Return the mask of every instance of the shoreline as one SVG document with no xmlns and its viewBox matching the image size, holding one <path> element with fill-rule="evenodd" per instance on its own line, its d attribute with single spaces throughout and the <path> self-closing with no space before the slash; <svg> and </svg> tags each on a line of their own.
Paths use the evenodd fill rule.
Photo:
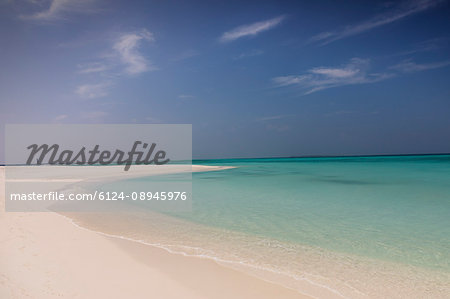
<svg viewBox="0 0 450 299">
<path fill-rule="evenodd" d="M 316 247 L 299 246 L 292 249 L 289 244 L 276 242 L 261 252 L 259 247 L 251 247 L 251 253 L 239 250 L 250 244 L 257 244 L 263 241 L 270 242 L 269 240 L 230 231 L 231 237 L 222 239 L 220 229 L 192 223 L 166 215 L 155 213 L 149 216 L 153 223 L 163 224 L 164 229 L 140 219 L 141 215 L 105 215 L 95 213 L 79 217 L 75 214 L 60 216 L 69 218 L 74 225 L 118 240 L 124 240 L 160 249 L 171 254 L 210 260 L 222 266 L 295 291 L 313 298 L 393 298 L 422 297 L 445 298 L 446 282 L 450 277 L 444 273 L 391 262 L 333 252 Z M 281 266 L 272 263 L 274 256 L 270 253 L 274 248 L 282 248 L 297 252 L 287 258 L 283 255 L 276 257 Z M 286 262 L 300 265 L 299 272 L 291 272 L 282 267 Z M 365 289 L 361 285 L 354 282 L 370 283 Z M 243 237 L 247 241 L 243 243 L 239 242 Z M 205 239 L 209 243 L 197 243 Z M 220 236 L 216 239 L 210 239 L 211 236 Z M 219 249 L 225 247 L 225 252 Z M 214 241 L 214 245 L 209 241 Z M 258 261 L 258 257 L 263 259 Z"/>
<path fill-rule="evenodd" d="M 56 213 L 14 213 L 10 216 L 3 215 L 0 219 L 2 235 L 5 239 L 1 249 L 2 257 L 0 271 L 0 298 L 20 298 L 28 296 L 34 298 L 69 297 L 95 298 L 99 296 L 141 298 L 146 298 L 148 294 L 156 294 L 160 298 L 275 298 L 279 296 L 285 298 L 311 298 L 297 292 L 220 265 L 211 260 L 173 254 L 159 248 L 124 239 L 109 237 L 76 226 Z"/>
<path fill-rule="evenodd" d="M 310 295 L 301 293 L 300 291 L 294 289 L 275 282 L 258 277 L 222 264 L 220 263 L 229 263 L 229 261 L 219 260 L 208 256 L 194 255 L 179 251 L 175 251 L 168 248 L 162 245 L 151 244 L 144 241 L 134 239 L 119 235 L 116 235 L 94 230 L 76 223 L 75 220 L 63 214 L 55 213 L 57 215 L 63 218 L 77 228 L 83 230 L 103 236 L 108 239 L 117 244 L 126 248 L 135 247 L 141 247 L 143 248 L 150 247 L 155 250 L 164 252 L 170 255 L 180 256 L 180 257 L 184 258 L 204 260 L 210 262 L 212 262 L 219 267 L 223 268 L 243 274 L 250 277 L 255 278 L 274 285 L 282 287 L 284 289 L 291 290 L 298 294 L 302 296 L 301 298 L 316 298 L 314 297 L 309 297 Z M 145 262 L 145 255 L 139 257 L 141 261 Z"/>
<path fill-rule="evenodd" d="M 59 290 L 67 297 L 95 297 L 94 293 L 112 297 L 119 293 L 120 297 L 129 296 L 139 298 L 151 292 L 162 298 L 256 298 L 370 298 L 405 296 L 428 296 L 433 294 L 435 298 L 445 298 L 445 284 L 449 277 L 410 265 L 398 268 L 400 264 L 333 252 L 314 247 L 283 243 L 274 240 L 273 245 L 265 246 L 265 242 L 271 241 L 233 231 L 223 232 L 219 229 L 192 223 L 163 214 L 134 211 L 130 214 L 100 213 L 19 212 L 7 213 L 1 211 L 0 216 L 0 232 L 3 236 L 0 257 L 13 257 L 0 260 L 0 297 L 23 298 L 16 290 L 28 290 L 32 298 L 47 298 L 54 295 L 33 286 L 35 277 L 44 277 L 53 290 Z M 80 285 L 89 285 L 93 293 L 81 293 L 71 288 Z M 198 166 L 196 171 L 222 170 L 230 167 Z M 95 182 L 114 181 L 120 177 L 108 176 L 97 179 L 93 178 Z M 66 188 L 76 186 L 71 178 L 60 181 Z M 142 277 L 151 277 L 152 282 L 135 283 Z M 112 292 L 108 283 L 116 285 L 125 284 Z M 4 169 L 0 167 L 0 182 L 4 180 Z M 108 166 L 93 172 L 101 175 Z M 73 282 L 67 282 L 67 276 L 78 278 Z M 280 248 L 288 250 L 289 254 L 273 249 Z M 31 255 L 23 252 L 30 248 L 34 251 Z M 61 272 L 55 273 L 49 271 L 55 267 Z M 0 207 L 4 208 L 4 197 L 1 198 Z M 141 168 L 140 172 L 145 177 L 148 173 Z M 90 279 L 79 278 L 87 275 Z M 47 169 L 47 173 L 56 175 Z M 180 169 L 175 167 L 170 172 Z M 70 237 L 76 235 L 76 240 Z"/>
<path fill-rule="evenodd" d="M 163 249 L 123 239 L 108 237 L 84 228 L 77 227 L 57 213 L 49 212 L 20 212 L 8 213 L 4 211 L 4 184 L 2 184 L 1 197 L 0 230 L 2 238 L 0 253 L 0 298 L 19 298 L 26 297 L 39 298 L 66 297 L 70 298 L 81 297 L 95 298 L 99 296 L 145 298 L 150 294 L 159 298 L 303 298 L 311 298 L 298 292 L 221 265 L 211 260 L 179 255 L 167 252 Z M 4 183 L 4 168 L 0 167 L 0 181 Z"/>
</svg>

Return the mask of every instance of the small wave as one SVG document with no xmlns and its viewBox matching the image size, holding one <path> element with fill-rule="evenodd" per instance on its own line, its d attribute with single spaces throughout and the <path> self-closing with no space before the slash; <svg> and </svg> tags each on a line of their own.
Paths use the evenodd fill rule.
<svg viewBox="0 0 450 299">
<path fill-rule="evenodd" d="M 271 268 L 258 266 L 250 263 L 244 260 L 234 261 L 221 258 L 213 251 L 202 248 L 185 245 L 180 245 L 155 243 L 151 243 L 144 240 L 131 238 L 125 236 L 107 233 L 100 231 L 87 228 L 79 224 L 73 219 L 67 216 L 57 213 L 54 214 L 62 217 L 78 228 L 104 236 L 133 242 L 162 249 L 172 254 L 175 254 L 190 257 L 202 258 L 212 260 L 223 266 L 227 266 L 238 271 L 235 266 L 239 266 L 272 273 L 278 275 L 284 276 L 295 280 L 306 282 L 312 286 L 320 288 L 336 295 L 336 298 L 349 298 L 337 290 L 329 286 L 317 282 L 309 278 L 298 276 Z M 306 291 L 302 291 L 294 287 L 290 286 L 271 280 L 263 278 L 253 274 L 252 276 L 258 277 L 258 278 L 271 283 L 275 283 L 304 295 L 319 299 L 317 295 Z M 327 278 L 309 273 L 304 273 L 305 276 L 318 277 L 322 280 Z M 349 285 L 346 285 L 354 291 L 365 297 L 368 296 Z M 189 253 L 189 251 L 195 252 L 196 251 L 200 253 Z"/>
</svg>

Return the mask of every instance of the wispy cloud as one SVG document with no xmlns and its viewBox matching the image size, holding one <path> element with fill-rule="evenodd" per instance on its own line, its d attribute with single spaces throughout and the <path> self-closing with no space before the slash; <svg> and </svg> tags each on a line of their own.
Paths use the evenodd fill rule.
<svg viewBox="0 0 450 299">
<path fill-rule="evenodd" d="M 54 121 L 58 123 L 67 118 L 69 116 L 65 114 L 62 114 L 57 116 L 54 118 Z"/>
<path fill-rule="evenodd" d="M 109 50 L 99 61 L 78 65 L 78 73 L 80 74 L 99 75 L 99 80 L 104 80 L 106 76 L 108 81 L 95 84 L 84 84 L 77 87 L 75 91 L 81 98 L 91 99 L 105 97 L 108 93 L 108 89 L 120 78 L 121 74 L 131 75 L 135 75 L 156 69 L 149 60 L 144 57 L 139 51 L 139 47 L 142 41 L 154 42 L 154 37 L 146 28 L 135 32 L 122 33 L 114 40 Z"/>
<path fill-rule="evenodd" d="M 436 38 L 430 39 L 417 43 L 411 48 L 410 49 L 393 54 L 392 56 L 402 56 L 409 55 L 417 53 L 435 51 L 448 47 L 448 46 L 450 39 L 445 37 L 438 37 L 440 38 Z"/>
<path fill-rule="evenodd" d="M 280 16 L 267 20 L 254 23 L 241 26 L 238 27 L 224 33 L 222 35 L 219 40 L 222 42 L 230 42 L 243 37 L 255 36 L 262 32 L 266 31 L 273 28 L 281 23 L 285 18 L 285 16 Z"/>
<path fill-rule="evenodd" d="M 45 9 L 29 15 L 22 15 L 21 18 L 26 19 L 40 21 L 53 21 L 58 20 L 65 19 L 69 13 L 90 13 L 98 11 L 92 7 L 92 4 L 97 1 L 93 0 L 52 0 L 47 2 L 50 4 Z"/>
<path fill-rule="evenodd" d="M 153 34 L 145 29 L 140 30 L 142 31 L 121 34 L 113 46 L 113 48 L 118 54 L 122 63 L 125 65 L 125 69 L 126 73 L 133 75 L 156 69 L 139 51 L 139 48 L 141 41 L 153 42 L 154 40 Z"/>
<path fill-rule="evenodd" d="M 392 66 L 388 67 L 382 72 L 370 72 L 370 62 L 368 59 L 354 58 L 348 63 L 340 67 L 319 67 L 313 68 L 299 75 L 280 76 L 272 79 L 277 87 L 290 86 L 296 86 L 304 90 L 304 94 L 310 94 L 321 90 L 348 85 L 365 84 L 379 82 L 406 73 L 410 73 L 436 69 L 450 66 L 450 60 L 428 63 L 419 64 L 411 60 L 407 60 Z"/>
<path fill-rule="evenodd" d="M 364 84 L 378 82 L 384 80 L 393 76 L 393 74 L 387 73 L 369 73 L 370 61 L 366 59 L 354 58 L 347 64 L 340 67 L 322 67 L 312 68 L 303 74 L 277 77 L 273 78 L 273 82 L 278 86 L 285 86 L 294 85 L 299 87 L 304 90 L 304 94 L 310 94 L 322 90 L 347 85 Z"/>
<path fill-rule="evenodd" d="M 156 69 L 144 55 L 140 53 L 139 48 L 142 41 L 154 42 L 154 38 L 152 33 L 145 29 L 138 31 L 118 34 L 118 37 L 114 39 L 110 48 L 105 51 L 98 60 L 93 62 L 80 64 L 78 66 L 78 73 L 83 74 L 104 73 L 115 76 L 122 73 L 133 75 Z"/>
<path fill-rule="evenodd" d="M 109 82 L 101 82 L 103 83 L 93 84 L 89 84 L 81 85 L 77 87 L 75 92 L 80 96 L 87 99 L 91 99 L 103 97 L 108 95 L 108 89 L 111 85 L 111 83 Z"/>
<path fill-rule="evenodd" d="M 432 63 L 418 64 L 412 61 L 405 61 L 391 67 L 391 69 L 393 69 L 401 72 L 408 73 L 423 71 L 428 70 L 440 68 L 450 66 L 450 60 L 445 60 L 447 61 L 434 62 Z"/>
<path fill-rule="evenodd" d="M 93 63 L 83 64 L 78 65 L 79 70 L 78 73 L 85 74 L 96 73 L 103 72 L 107 70 L 108 70 L 108 66 L 102 63 L 96 62 Z"/>
<path fill-rule="evenodd" d="M 318 42 L 324 45 L 335 41 L 362 33 L 373 29 L 382 26 L 398 21 L 407 17 L 429 9 L 444 1 L 445 0 L 414 0 L 412 1 L 404 2 L 390 11 L 373 17 L 360 23 L 345 27 L 339 30 L 323 32 L 311 38 L 310 42 Z"/>
</svg>

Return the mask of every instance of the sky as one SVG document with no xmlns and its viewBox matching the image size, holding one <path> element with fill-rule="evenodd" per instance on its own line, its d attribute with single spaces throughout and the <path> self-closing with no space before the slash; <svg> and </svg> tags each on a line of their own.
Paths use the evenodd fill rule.
<svg viewBox="0 0 450 299">
<path fill-rule="evenodd" d="M 0 136 L 2 143 L 0 162 L 4 161 L 4 124 L 94 124 L 98 123 L 131 124 L 148 123 L 193 124 L 193 158 L 271 157 L 315 155 L 355 155 L 419 153 L 449 153 L 450 147 L 450 2 L 442 0 L 384 1 L 133 1 L 102 0 L 0 0 Z"/>
</svg>

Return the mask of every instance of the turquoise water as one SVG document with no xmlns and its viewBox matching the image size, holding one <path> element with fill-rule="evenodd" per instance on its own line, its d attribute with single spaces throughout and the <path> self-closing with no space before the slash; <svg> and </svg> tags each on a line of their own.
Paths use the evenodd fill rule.
<svg viewBox="0 0 450 299">
<path fill-rule="evenodd" d="M 223 171 L 198 173 L 193 173 L 193 212 L 173 214 L 175 216 L 206 225 L 272 238 L 278 240 L 317 246 L 335 251 L 389 260 L 441 270 L 450 271 L 450 155 L 435 156 L 403 156 L 381 157 L 246 159 L 194 161 L 194 164 L 237 166 L 237 168 Z"/>
<path fill-rule="evenodd" d="M 192 174 L 193 199 L 192 212 L 165 213 L 160 216 L 152 214 L 139 220 L 135 216 L 121 220 L 107 221 L 101 230 L 162 247 L 175 252 L 210 258 L 236 266 L 251 268 L 251 273 L 286 285 L 304 292 L 306 281 L 316 288 L 307 294 L 320 298 L 448 298 L 450 282 L 450 155 L 429 155 L 425 156 L 390 156 L 368 157 L 247 159 L 211 160 L 193 161 L 193 164 L 232 166 L 237 168 Z M 119 189 L 133 188 L 155 178 L 141 178 L 112 184 Z M 101 216 L 95 216 L 95 229 L 99 229 Z M 273 277 L 274 272 L 285 277 L 280 279 Z"/>
</svg>

